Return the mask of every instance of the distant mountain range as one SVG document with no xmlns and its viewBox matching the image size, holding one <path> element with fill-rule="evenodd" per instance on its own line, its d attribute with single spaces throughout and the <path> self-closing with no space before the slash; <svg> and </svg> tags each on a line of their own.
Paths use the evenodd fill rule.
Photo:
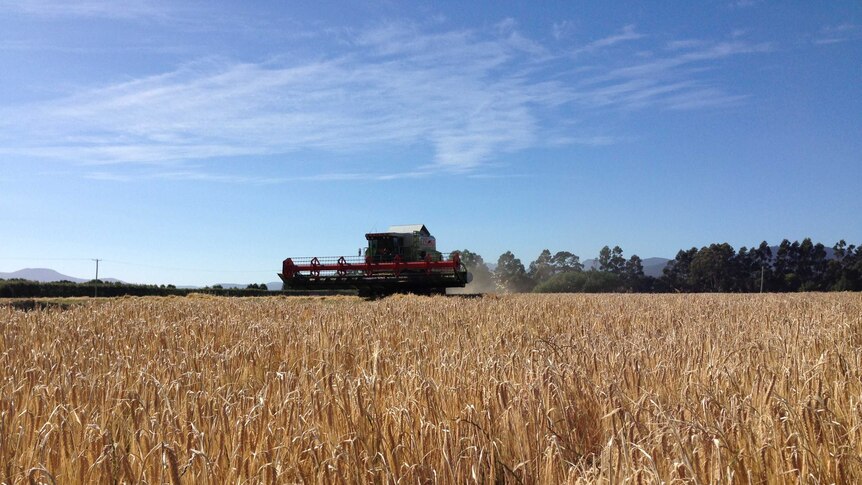
<svg viewBox="0 0 862 485">
<path fill-rule="evenodd" d="M 642 262 L 644 273 L 644 275 L 658 278 L 663 275 L 663 270 L 671 260 L 666 258 L 656 257 L 644 258 Z"/>
<path fill-rule="evenodd" d="M 76 283 L 82 283 L 93 280 L 89 279 L 77 278 L 62 274 L 52 269 L 44 268 L 27 268 L 9 273 L 4 273 L 0 272 L 0 279 L 22 279 L 41 282 L 51 282 L 68 281 Z M 114 283 L 118 282 L 122 283 L 122 281 L 114 278 L 100 278 L 101 281 Z"/>
</svg>

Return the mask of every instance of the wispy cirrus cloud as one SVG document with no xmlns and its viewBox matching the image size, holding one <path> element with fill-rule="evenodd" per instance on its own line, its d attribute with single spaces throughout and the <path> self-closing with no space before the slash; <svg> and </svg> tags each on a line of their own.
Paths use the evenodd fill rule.
<svg viewBox="0 0 862 485">
<path fill-rule="evenodd" d="M 744 41 L 735 40 L 701 45 L 688 44 L 694 48 L 684 50 L 674 55 L 653 59 L 645 62 L 629 65 L 611 70 L 608 74 L 609 77 L 640 78 L 647 78 L 673 72 L 677 69 L 690 65 L 701 64 L 743 54 L 764 53 L 770 51 L 773 47 L 768 43 L 752 43 Z"/>
<path fill-rule="evenodd" d="M 823 27 L 814 39 L 814 44 L 821 45 L 835 44 L 862 39 L 862 27 L 848 22 L 843 24 Z"/>
<path fill-rule="evenodd" d="M 435 156 L 424 164 L 443 171 L 468 171 L 499 153 L 527 147 L 535 141 L 538 122 L 531 103 L 542 103 L 541 85 L 520 76 L 492 75 L 492 71 L 505 67 L 534 52 L 536 47 L 512 36 L 512 32 L 486 39 L 466 31 L 425 34 L 406 24 L 391 24 L 352 36 L 353 48 L 334 58 L 286 64 L 276 62 L 244 63 L 218 59 L 190 63 L 173 72 L 81 92 L 71 97 L 4 111 L 8 119 L 15 119 L 15 131 L 27 133 L 28 147 L 5 142 L 2 152 L 81 160 L 94 164 L 129 163 L 158 163 L 167 160 L 194 160 L 315 150 L 347 152 L 430 144 Z"/>
<path fill-rule="evenodd" d="M 567 20 L 562 20 L 553 23 L 551 27 L 551 35 L 558 41 L 563 39 L 570 35 L 574 29 L 574 25 L 571 21 Z"/>
<path fill-rule="evenodd" d="M 106 0 L 84 0 L 74 1 L 52 0 L 0 0 L 0 11 L 15 12 L 28 15 L 44 17 L 91 17 L 111 19 L 130 19 L 151 18 L 158 19 L 167 17 L 170 10 L 170 5 L 150 0 L 129 0 L 121 2 Z"/>
<path fill-rule="evenodd" d="M 210 3 L 191 4 L 187 2 L 174 2 L 163 0 L 0 0 L 0 14 L 21 16 L 30 20 L 41 21 L 75 22 L 83 20 L 100 21 L 105 24 L 115 24 L 119 22 L 140 27 L 156 25 L 188 33 L 216 33 L 255 36 L 277 34 L 281 37 L 309 36 L 310 32 L 296 32 L 297 25 L 288 20 L 275 24 L 266 20 L 249 18 L 236 11 L 226 15 L 227 8 Z M 50 45 L 43 36 L 36 36 L 27 44 L 12 44 L 7 47 L 32 50 L 67 50 L 71 51 L 90 50 L 114 50 L 120 47 L 112 45 L 85 48 L 66 45 Z M 158 38 L 145 37 L 140 39 L 125 38 L 121 43 L 126 48 L 137 43 L 139 49 L 158 42 Z M 177 45 L 165 44 L 157 48 L 161 50 L 177 50 Z M 0 43 L 0 49 L 5 47 Z"/>
<path fill-rule="evenodd" d="M 135 162 L 139 163 L 281 153 L 309 149 L 339 152 L 360 151 L 376 147 L 430 143 L 436 152 L 433 162 L 437 167 L 458 170 L 471 169 L 494 153 L 524 147 L 533 142 L 536 120 L 527 104 L 536 99 L 529 86 L 518 80 L 483 80 L 483 73 L 506 61 L 507 47 L 493 44 L 472 46 L 472 52 L 460 51 L 461 39 L 438 39 L 452 42 L 452 56 L 406 44 L 397 48 L 407 52 L 395 52 L 390 43 L 362 38 L 363 45 L 381 50 L 370 63 L 348 57 L 293 66 L 237 63 L 217 61 L 189 65 L 175 72 L 85 92 L 70 98 L 16 110 L 16 129 L 39 135 L 38 145 L 21 149 L 36 156 L 77 158 L 92 163 Z M 479 62 L 472 65 L 454 56 L 467 56 Z"/>
<path fill-rule="evenodd" d="M 733 8 L 748 8 L 756 6 L 762 2 L 762 0 L 735 0 L 729 5 Z"/>
<path fill-rule="evenodd" d="M 578 83 L 575 98 L 583 104 L 594 107 L 617 107 L 623 109 L 641 109 L 652 105 L 674 110 L 712 108 L 737 104 L 746 98 L 746 94 L 733 94 L 700 75 L 702 69 L 715 67 L 714 63 L 731 57 L 769 52 L 773 47 L 767 43 L 752 43 L 741 40 L 715 42 L 688 40 L 669 44 L 670 54 L 652 56 L 648 59 L 610 68 L 605 71 Z"/>
<path fill-rule="evenodd" d="M 275 176 L 254 176 L 220 173 L 214 173 L 206 167 L 184 163 L 177 163 L 159 169 L 141 168 L 131 171 L 127 170 L 122 172 L 103 170 L 93 170 L 85 173 L 83 177 L 92 180 L 122 182 L 134 182 L 146 180 L 181 181 L 232 183 L 259 185 L 274 185 L 294 182 L 351 181 L 383 181 L 422 178 L 434 175 L 434 171 L 418 170 L 390 173 L 348 172 L 320 173 L 322 174 L 279 177 Z"/>
<path fill-rule="evenodd" d="M 620 32 L 591 42 L 579 48 L 575 49 L 574 53 L 577 54 L 594 52 L 601 49 L 625 42 L 640 39 L 645 36 L 637 32 L 634 25 L 626 25 Z"/>
<path fill-rule="evenodd" d="M 427 160 L 405 161 L 387 173 L 340 173 L 312 175 L 336 180 L 377 180 L 423 177 L 441 173 L 476 173 L 506 154 L 546 143 L 568 143 L 599 147 L 631 138 L 625 135 L 578 131 L 561 133 L 548 112 L 561 110 L 588 115 L 620 109 L 696 109 L 725 106 L 743 101 L 744 94 L 731 93 L 701 72 L 718 61 L 738 55 L 767 52 L 770 46 L 737 39 L 724 42 L 685 39 L 645 60 L 624 52 L 607 60 L 580 61 L 567 49 L 552 49 L 519 33 L 516 22 L 507 19 L 488 31 L 462 30 L 431 30 L 409 22 L 394 22 L 357 32 L 337 32 L 340 50 L 329 56 L 305 58 L 274 56 L 262 62 L 245 62 L 221 57 L 190 61 L 173 71 L 83 90 L 67 97 L 0 109 L 0 154 L 66 160 L 93 166 L 89 176 L 100 180 L 138 178 L 256 183 L 286 182 L 294 179 L 260 179 L 213 174 L 191 165 L 206 160 L 278 154 L 298 165 L 308 164 L 292 155 L 309 152 L 360 155 L 374 151 L 398 153 L 408 148 L 424 147 L 431 155 Z M 593 52 L 647 37 L 627 25 L 617 33 L 579 48 L 579 52 Z M 151 168 L 119 176 L 110 166 L 120 164 Z"/>
</svg>

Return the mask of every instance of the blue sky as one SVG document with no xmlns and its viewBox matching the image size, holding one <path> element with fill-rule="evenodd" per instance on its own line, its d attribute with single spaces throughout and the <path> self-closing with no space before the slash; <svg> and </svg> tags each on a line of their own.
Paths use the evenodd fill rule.
<svg viewBox="0 0 862 485">
<path fill-rule="evenodd" d="M 603 244 L 620 245 L 628 255 L 673 257 L 678 249 L 726 241 L 736 247 L 810 237 L 830 245 L 842 238 L 862 244 L 862 82 L 862 2 L 843 2 L 386 2 L 316 3 L 0 0 L 0 271 L 49 266 L 76 277 L 92 274 L 92 258 L 104 258 L 100 274 L 135 282 L 193 284 L 272 281 L 286 256 L 353 254 L 364 241 L 363 233 L 402 223 L 426 223 L 442 249 L 470 248 L 492 261 L 508 249 L 528 264 L 544 247 L 594 258 Z"/>
</svg>

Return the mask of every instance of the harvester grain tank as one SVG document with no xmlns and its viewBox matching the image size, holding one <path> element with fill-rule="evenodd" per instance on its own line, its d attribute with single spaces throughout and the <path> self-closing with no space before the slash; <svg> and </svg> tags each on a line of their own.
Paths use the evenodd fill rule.
<svg viewBox="0 0 862 485">
<path fill-rule="evenodd" d="M 368 246 L 357 256 L 288 258 L 283 261 L 282 271 L 279 275 L 286 290 L 320 291 L 339 290 L 357 290 L 361 295 L 370 296 L 400 293 L 433 294 L 445 293 L 446 288 L 463 287 L 472 280 L 472 276 L 461 261 L 458 252 L 446 256 L 437 250 L 436 240 L 423 224 L 391 226 L 387 232 L 365 234 Z"/>
</svg>

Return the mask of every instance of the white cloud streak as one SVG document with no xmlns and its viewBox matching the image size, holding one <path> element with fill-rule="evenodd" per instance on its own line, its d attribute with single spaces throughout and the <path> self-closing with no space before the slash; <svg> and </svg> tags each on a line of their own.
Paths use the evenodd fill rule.
<svg viewBox="0 0 862 485">
<path fill-rule="evenodd" d="M 383 181 L 424 178 L 434 176 L 435 172 L 419 170 L 392 173 L 338 172 L 301 176 L 282 177 L 252 176 L 213 173 L 205 168 L 181 164 L 174 167 L 168 167 L 162 170 L 143 170 L 121 173 L 114 171 L 97 170 L 88 172 L 83 176 L 91 180 L 121 182 L 134 182 L 152 180 L 209 182 L 260 185 L 275 185 L 294 182 L 354 181 Z"/>
<path fill-rule="evenodd" d="M 862 27 L 854 24 L 846 23 L 834 26 L 827 26 L 821 29 L 817 37 L 812 41 L 817 45 L 825 45 L 841 43 L 862 39 Z"/>
<path fill-rule="evenodd" d="M 756 6 L 763 2 L 761 0 L 736 0 L 729 5 L 733 8 L 748 8 Z"/>
<path fill-rule="evenodd" d="M 639 39 L 645 36 L 636 32 L 634 25 L 628 25 L 623 28 L 621 32 L 595 41 L 591 42 L 584 46 L 575 50 L 574 54 L 590 53 L 625 42 Z"/>
<path fill-rule="evenodd" d="M 551 31 L 551 35 L 558 41 L 559 41 L 570 35 L 574 28 L 573 23 L 567 20 L 552 23 Z"/>
<path fill-rule="evenodd" d="M 724 57 L 768 51 L 769 47 L 736 40 L 729 42 L 684 41 L 673 45 L 669 55 L 632 63 L 633 56 L 615 58 L 623 62 L 592 65 L 587 71 L 567 53 L 555 55 L 546 47 L 520 34 L 513 21 L 499 23 L 494 34 L 464 30 L 429 32 L 411 23 L 394 23 L 351 34 L 339 55 L 304 61 L 238 62 L 222 58 L 193 61 L 174 71 L 83 91 L 69 97 L 32 104 L 0 108 L 0 154 L 66 160 L 93 166 L 125 164 L 163 167 L 153 172 L 134 174 L 139 178 L 257 183 L 275 183 L 293 180 L 214 175 L 188 168 L 195 161 L 276 154 L 292 161 L 300 150 L 356 156 L 383 150 L 391 154 L 418 147 L 434 153 L 430 160 L 406 161 L 392 168 L 393 175 L 347 173 L 315 175 L 336 180 L 376 180 L 423 177 L 438 173 L 474 173 L 508 153 L 565 139 L 574 144 L 602 146 L 627 137 L 615 134 L 555 132 L 547 111 L 563 109 L 586 113 L 610 109 L 638 109 L 650 106 L 667 109 L 695 109 L 740 103 L 745 96 L 729 94 L 694 72 Z M 580 52 L 592 52 L 645 37 L 627 25 L 619 33 L 587 44 Z M 89 177 L 102 180 L 129 178 L 108 167 L 90 171 Z"/>
<path fill-rule="evenodd" d="M 123 1 L 99 0 L 79 0 L 75 1 L 59 0 L 0 0 L 0 11 L 15 12 L 32 16 L 45 17 L 81 17 L 115 19 L 139 19 L 143 18 L 162 19 L 167 18 L 168 10 L 166 5 L 159 2 L 144 0 L 127 0 Z"/>
<path fill-rule="evenodd" d="M 688 40 L 682 43 L 672 43 L 671 55 L 650 58 L 645 61 L 627 63 L 623 66 L 609 69 L 593 77 L 583 80 L 576 84 L 574 99 L 584 105 L 595 107 L 616 107 L 629 110 L 655 106 L 676 110 L 714 108 L 739 104 L 747 96 L 731 94 L 703 79 L 697 77 L 697 73 L 707 67 L 713 67 L 715 62 L 735 56 L 768 52 L 773 48 L 767 43 L 754 44 L 739 40 L 713 43 Z"/>
</svg>

